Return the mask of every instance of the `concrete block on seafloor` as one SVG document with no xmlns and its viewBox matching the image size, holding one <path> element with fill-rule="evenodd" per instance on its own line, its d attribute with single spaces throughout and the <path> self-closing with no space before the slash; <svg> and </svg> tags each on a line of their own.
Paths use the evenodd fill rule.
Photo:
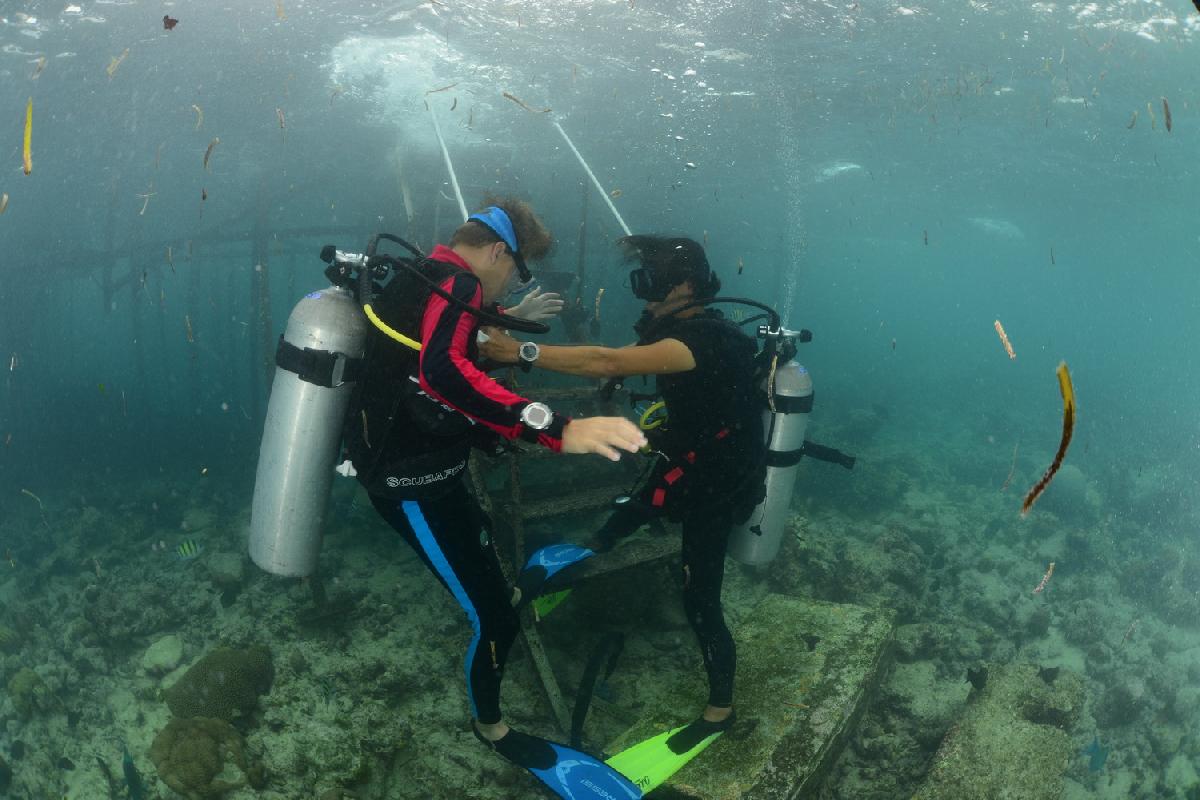
<svg viewBox="0 0 1200 800">
<path fill-rule="evenodd" d="M 1033 664 L 1013 664 L 989 667 L 986 685 L 975 693 L 962 716 L 943 739 L 930 771 L 913 800 L 968 800 L 999 797 L 1021 798 L 1025 800 L 1049 800 L 1062 797 L 1065 773 L 1077 754 L 1069 733 L 1079 718 L 1085 697 L 1084 685 L 1078 674 L 1064 669 L 1041 669 Z"/>
<path fill-rule="evenodd" d="M 894 618 L 889 610 L 823 602 L 784 595 L 767 595 L 735 633 L 738 655 L 735 699 L 739 723 L 653 794 L 665 800 L 784 800 L 808 796 L 817 788 L 845 743 L 885 671 L 894 632 Z M 695 709 L 708 690 L 700 669 L 666 695 L 666 700 L 605 748 L 611 754 L 686 722 L 678 717 L 682 709 Z"/>
<path fill-rule="evenodd" d="M 169 672 L 177 667 L 182 659 L 183 647 L 181 639 L 176 634 L 170 634 L 155 641 L 145 652 L 142 659 L 142 668 L 149 674 L 155 675 Z"/>
</svg>

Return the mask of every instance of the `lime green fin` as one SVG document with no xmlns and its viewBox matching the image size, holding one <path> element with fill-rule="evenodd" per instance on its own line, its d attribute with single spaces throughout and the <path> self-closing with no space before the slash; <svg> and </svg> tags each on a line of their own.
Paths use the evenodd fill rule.
<svg viewBox="0 0 1200 800">
<path fill-rule="evenodd" d="M 532 605 L 538 617 L 543 618 L 547 616 L 563 602 L 572 593 L 570 588 L 545 595 L 539 596 L 532 601 Z"/>
<path fill-rule="evenodd" d="M 690 750 L 677 754 L 668 747 L 667 740 L 687 726 L 682 726 L 657 735 L 652 738 L 631 747 L 607 759 L 606 763 L 627 777 L 647 795 L 668 780 L 678 771 L 702 752 L 723 733 L 718 731 L 703 739 Z"/>
</svg>

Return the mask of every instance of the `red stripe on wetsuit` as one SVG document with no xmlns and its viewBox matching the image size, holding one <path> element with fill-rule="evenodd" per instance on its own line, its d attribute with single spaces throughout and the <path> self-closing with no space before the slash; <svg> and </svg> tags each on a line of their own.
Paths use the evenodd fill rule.
<svg viewBox="0 0 1200 800">
<path fill-rule="evenodd" d="M 477 318 L 433 292 L 424 309 L 421 325 L 420 386 L 426 393 L 509 439 L 520 438 L 526 429 L 520 420 L 520 412 L 530 401 L 506 389 L 477 367 L 468 356 L 468 348 L 479 326 Z M 430 258 L 463 268 L 440 284 L 444 291 L 475 308 L 482 308 L 482 291 L 478 278 L 471 272 L 469 264 L 450 248 L 438 244 Z M 555 421 L 548 430 L 538 433 L 537 442 L 557 452 L 562 448 L 562 428 L 567 420 L 555 414 Z"/>
</svg>

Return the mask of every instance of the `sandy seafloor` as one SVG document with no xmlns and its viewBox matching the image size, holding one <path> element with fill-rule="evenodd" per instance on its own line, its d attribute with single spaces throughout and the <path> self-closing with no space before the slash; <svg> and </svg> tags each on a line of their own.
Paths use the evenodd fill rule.
<svg viewBox="0 0 1200 800">
<path fill-rule="evenodd" d="M 266 767 L 266 787 L 229 791 L 226 798 L 519 798 L 543 796 L 535 781 L 482 748 L 470 735 L 461 666 L 469 629 L 461 612 L 348 481 L 338 484 L 323 559 L 327 612 L 314 615 L 311 584 L 267 577 L 244 557 L 253 464 L 237 474 L 92 475 L 71 493 L 40 492 L 45 519 L 31 497 L 0 522 L 11 561 L 0 564 L 0 663 L 5 686 L 24 667 L 45 683 L 32 708 L 20 713 L 9 690 L 0 704 L 0 753 L 12 769 L 11 798 L 123 798 L 121 756 L 127 745 L 152 797 L 177 797 L 156 778 L 149 745 L 171 716 L 160 694 L 191 663 L 218 645 L 266 645 L 273 655 L 275 679 L 254 715 L 237 720 L 250 758 Z M 859 455 L 856 471 L 804 462 L 782 556 L 767 569 L 748 569 L 730 561 L 724 595 L 729 623 L 735 626 L 768 590 L 894 608 L 899 622 L 895 664 L 823 789 L 828 799 L 909 797 L 968 696 L 967 667 L 1020 660 L 1079 671 L 1089 689 L 1064 798 L 1195 797 L 1200 781 L 1193 765 L 1200 753 L 1194 723 L 1200 713 L 1199 552 L 1179 531 L 1196 529 L 1175 475 L 1167 466 L 1129 464 L 1085 473 L 1072 460 L 1030 517 L 1019 518 L 1020 497 L 1049 461 L 1054 443 L 1022 443 L 1010 487 L 1000 490 L 1012 462 L 1012 443 L 993 440 L 983 426 L 946 433 L 933 421 L 898 425 L 879 407 L 843 410 L 840 422 L 811 427 L 810 437 Z M 672 569 L 658 564 L 580 590 L 542 628 L 563 682 L 572 687 L 599 632 L 618 626 L 629 634 L 624 654 L 601 696 L 634 716 L 678 670 L 700 670 L 699 655 L 681 611 Z M 528 657 L 518 643 L 509 664 L 503 700 L 510 722 L 531 732 L 556 734 Z M 142 662 L 149 646 L 171 633 L 184 645 L 179 666 L 166 674 L 148 673 Z M 554 486 L 585 486 L 590 463 L 576 459 L 552 464 Z M 600 744 L 617 731 L 616 722 L 593 713 L 587 738 Z M 185 538 L 204 545 L 199 558 L 181 562 L 173 552 Z M 1096 736 L 1110 754 L 1099 769 L 1083 751 Z M 595 514 L 570 521 L 577 540 L 602 520 Z M 565 522 L 531 527 L 530 539 L 558 537 Z M 1032 593 L 1051 560 L 1058 566 L 1045 592 Z M 681 724 L 701 709 L 696 706 L 677 710 Z M 118 785 L 111 788 L 97 760 L 105 761 Z"/>
</svg>

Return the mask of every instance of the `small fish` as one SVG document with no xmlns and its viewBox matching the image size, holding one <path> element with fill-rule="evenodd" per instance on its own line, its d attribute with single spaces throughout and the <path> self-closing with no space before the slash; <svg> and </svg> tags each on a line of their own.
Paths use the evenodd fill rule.
<svg viewBox="0 0 1200 800">
<path fill-rule="evenodd" d="M 426 95 L 430 94 L 443 92 L 453 88 L 460 84 L 459 82 L 456 82 L 437 88 L 429 90 L 425 93 Z"/>
<path fill-rule="evenodd" d="M 176 551 L 177 558 L 184 561 L 193 560 L 203 553 L 204 549 L 202 544 L 192 539 L 186 539 L 177 546 Z"/>
<path fill-rule="evenodd" d="M 450 108 L 450 111 L 454 111 L 456 108 L 458 103 L 458 99 L 459 98 L 455 97 Z"/>
<path fill-rule="evenodd" d="M 1147 102 L 1146 106 L 1147 114 L 1151 122 L 1152 130 L 1157 130 L 1157 122 L 1156 117 L 1154 113 L 1153 108 L 1151 103 Z"/>
<path fill-rule="evenodd" d="M 697 165 L 693 162 L 686 162 L 684 165 L 686 169 L 694 170 L 697 169 Z"/>
<path fill-rule="evenodd" d="M 113 78 L 116 72 L 129 54 L 130 50 L 127 47 L 119 56 L 112 58 L 110 64 L 107 68 L 106 71 L 110 80 Z"/>
<path fill-rule="evenodd" d="M 168 15 L 164 15 L 162 20 L 164 29 L 169 31 L 174 29 L 180 20 L 172 18 Z"/>
<path fill-rule="evenodd" d="M 172 247 L 167 245 L 166 254 L 166 261 L 171 270 L 174 275 L 175 269 L 173 264 L 173 260 Z"/>
<path fill-rule="evenodd" d="M 1127 125 L 1127 129 L 1133 129 L 1137 123 L 1138 115 L 1138 111 L 1134 109 L 1131 119 Z"/>
<path fill-rule="evenodd" d="M 155 160 L 154 162 L 156 172 L 159 167 L 161 158 L 161 154 L 166 142 L 160 143 L 160 144 L 156 150 Z"/>
<path fill-rule="evenodd" d="M 285 118 L 284 112 L 279 108 L 277 106 L 276 111 L 280 129 L 285 130 L 286 129 Z"/>
<path fill-rule="evenodd" d="M 46 57 L 43 56 L 39 58 L 34 71 L 31 76 L 31 80 L 37 80 L 44 69 L 46 64 Z"/>
<path fill-rule="evenodd" d="M 106 388 L 105 383 L 101 382 L 97 384 L 99 393 L 102 395 L 106 394 Z"/>
<path fill-rule="evenodd" d="M 332 106 L 334 100 L 344 92 L 345 88 L 341 85 L 335 85 L 331 93 L 330 98 L 330 105 Z"/>
<path fill-rule="evenodd" d="M 707 230 L 704 230 L 702 239 L 704 248 L 708 246 L 708 234 Z"/>
<path fill-rule="evenodd" d="M 737 263 L 737 274 L 742 276 L 744 268 L 744 261 L 740 256 Z"/>
<path fill-rule="evenodd" d="M 1056 265 L 1055 255 L 1053 245 L 1050 248 L 1050 261 L 1052 265 Z"/>
<path fill-rule="evenodd" d="M 13 437 L 12 433 L 10 432 L 6 434 L 5 441 L 5 447 L 10 447 Z"/>
<path fill-rule="evenodd" d="M 1165 97 L 1161 98 L 1165 126 L 1168 133 L 1172 132 L 1172 114 L 1167 99 Z"/>
<path fill-rule="evenodd" d="M 928 231 L 924 229 L 923 233 L 923 237 L 924 245 L 928 246 L 929 242 Z"/>
<path fill-rule="evenodd" d="M 31 145 L 32 123 L 33 112 L 32 97 L 29 97 L 27 105 L 27 109 L 23 141 L 23 171 L 26 176 L 30 175 L 32 170 Z"/>
<path fill-rule="evenodd" d="M 190 315 L 185 315 L 185 326 L 188 343 L 194 343 L 194 335 L 190 319 Z"/>
<path fill-rule="evenodd" d="M 897 349 L 896 348 L 897 343 L 896 338 L 893 337 L 891 340 L 891 348 L 893 352 Z"/>
<path fill-rule="evenodd" d="M 126 746 L 123 750 L 122 768 L 128 791 L 129 800 L 143 800 L 145 796 L 145 790 L 143 781 Z"/>
<path fill-rule="evenodd" d="M 205 188 L 202 188 L 202 193 L 201 198 L 202 202 L 206 201 L 207 199 L 207 193 Z"/>
<path fill-rule="evenodd" d="M 474 106 L 472 106 L 469 112 L 468 120 L 466 126 L 470 129 L 473 124 L 473 120 Z"/>
<path fill-rule="evenodd" d="M 203 167 L 206 171 L 210 171 L 209 166 L 210 159 L 215 147 L 221 142 L 218 136 L 210 142 L 205 152 L 203 159 Z"/>
<path fill-rule="evenodd" d="M 551 108 L 537 109 L 531 107 L 524 102 L 507 91 L 502 92 L 503 97 L 515 103 L 525 110 L 534 113 L 549 113 L 553 110 Z"/>
<path fill-rule="evenodd" d="M 622 196 L 623 193 L 621 189 L 617 188 L 618 189 L 614 189 L 610 192 L 610 196 L 612 199 L 616 199 Z"/>
<path fill-rule="evenodd" d="M 191 109 L 196 112 L 197 117 L 194 130 L 198 130 L 202 127 L 204 118 L 203 112 L 200 106 L 193 104 Z"/>
<path fill-rule="evenodd" d="M 9 200 L 9 196 L 7 193 L 3 193 L 0 197 L 0 216 L 4 213 L 8 205 Z"/>
<path fill-rule="evenodd" d="M 10 550 L 6 548 L 4 556 L 5 560 L 10 564 L 10 568 L 16 568 L 15 559 Z M 11 441 L 11 434 L 9 434 L 8 441 Z"/>
<path fill-rule="evenodd" d="M 1098 734 L 1095 735 L 1091 744 L 1083 750 L 1083 754 L 1089 756 L 1089 771 L 1098 772 L 1104 768 L 1110 749 L 1104 746 L 1098 741 Z"/>
</svg>

